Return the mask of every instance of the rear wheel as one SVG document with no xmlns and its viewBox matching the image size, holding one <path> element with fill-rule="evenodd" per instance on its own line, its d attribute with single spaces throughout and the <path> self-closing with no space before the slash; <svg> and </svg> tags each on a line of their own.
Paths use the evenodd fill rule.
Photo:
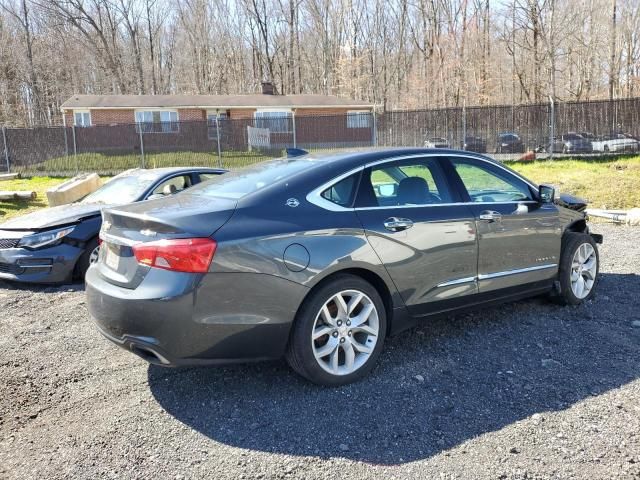
<svg viewBox="0 0 640 480">
<path fill-rule="evenodd" d="M 563 240 L 563 246 L 559 271 L 560 293 L 557 299 L 561 304 L 578 305 L 594 297 L 598 279 L 599 267 L 599 256 L 597 245 L 591 236 L 584 233 L 572 232 L 566 234 Z"/>
<path fill-rule="evenodd" d="M 359 277 L 348 275 L 338 275 L 309 296 L 302 305 L 295 321 L 287 353 L 287 361 L 296 372 L 313 382 L 321 385 L 334 386 L 343 385 L 360 379 L 370 372 L 381 352 L 386 331 L 386 312 L 381 297 L 373 286 Z"/>
</svg>

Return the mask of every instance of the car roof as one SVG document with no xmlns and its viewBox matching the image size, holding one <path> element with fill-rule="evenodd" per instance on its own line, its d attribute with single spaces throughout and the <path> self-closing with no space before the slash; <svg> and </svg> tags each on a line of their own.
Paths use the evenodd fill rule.
<svg viewBox="0 0 640 480">
<path fill-rule="evenodd" d="M 289 161 L 308 161 L 314 163 L 310 167 L 301 171 L 297 175 L 313 175 L 321 169 L 326 171 L 339 172 L 346 172 L 368 163 L 374 162 L 390 158 L 417 155 L 435 155 L 439 156 L 454 155 L 461 155 L 483 159 L 498 165 L 500 163 L 487 156 L 478 153 L 447 148 L 405 147 L 383 147 L 373 148 L 367 148 L 345 152 L 329 153 L 313 153 L 306 155 L 289 159 Z"/>
<path fill-rule="evenodd" d="M 127 170 L 117 175 L 117 177 L 134 176 L 143 176 L 159 178 L 166 176 L 175 174 L 196 172 L 207 173 L 219 173 L 221 174 L 227 171 L 223 169 L 206 167 L 163 167 L 159 168 L 147 169 L 138 168 Z"/>
</svg>

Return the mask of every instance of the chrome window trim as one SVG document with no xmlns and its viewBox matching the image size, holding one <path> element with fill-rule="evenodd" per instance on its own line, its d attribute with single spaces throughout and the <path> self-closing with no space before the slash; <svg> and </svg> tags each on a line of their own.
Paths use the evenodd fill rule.
<svg viewBox="0 0 640 480">
<path fill-rule="evenodd" d="M 306 199 L 308 202 L 326 210 L 338 212 L 352 211 L 356 210 L 353 207 L 349 208 L 336 204 L 324 198 L 321 194 L 326 190 L 342 180 L 352 175 L 364 170 L 367 166 L 359 166 L 328 181 L 313 190 L 307 194 Z"/>
<path fill-rule="evenodd" d="M 524 268 L 504 271 L 486 274 L 479 274 L 477 278 L 479 281 L 483 280 L 503 277 L 512 275 L 553 268 L 558 268 L 558 264 L 543 264 L 545 265 L 540 265 Z"/>
<path fill-rule="evenodd" d="M 442 157 L 456 157 L 480 161 L 501 169 L 507 173 L 517 178 L 533 189 L 537 194 L 538 188 L 520 175 L 502 166 L 497 162 L 486 158 L 456 153 L 446 153 L 425 153 L 405 155 L 387 158 L 364 164 L 338 176 L 326 182 L 313 190 L 306 195 L 306 200 L 310 203 L 329 211 L 342 212 L 360 210 L 399 208 L 434 207 L 446 206 L 469 205 L 481 205 L 486 204 L 491 205 L 500 204 L 523 203 L 539 203 L 534 200 L 528 200 L 504 202 L 454 202 L 434 204 L 418 205 L 385 206 L 349 208 L 338 205 L 325 199 L 321 196 L 322 192 L 347 177 L 358 172 L 368 168 L 386 163 L 412 159 L 417 158 Z"/>
<path fill-rule="evenodd" d="M 389 209 L 406 208 L 412 208 L 435 207 L 457 206 L 484 205 L 504 205 L 516 203 L 526 204 L 528 203 L 537 204 L 538 202 L 531 200 L 525 201 L 496 202 L 466 202 L 448 203 L 426 204 L 421 205 L 419 204 L 395 205 L 388 206 L 366 207 L 362 207 L 351 209 L 356 211 L 367 210 Z"/>
</svg>

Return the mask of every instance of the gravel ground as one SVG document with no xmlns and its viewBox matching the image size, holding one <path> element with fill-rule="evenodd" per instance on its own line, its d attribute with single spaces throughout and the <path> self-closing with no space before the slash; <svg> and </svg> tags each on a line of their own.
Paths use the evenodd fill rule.
<svg viewBox="0 0 640 480">
<path fill-rule="evenodd" d="M 585 306 L 563 308 L 535 299 L 436 321 L 389 339 L 380 363 L 367 380 L 337 390 L 312 386 L 294 375 L 283 362 L 209 369 L 169 370 L 151 366 L 105 341 L 93 328 L 86 311 L 82 287 L 22 288 L 0 284 L 0 478 L 285 478 L 516 478 L 640 478 L 640 229 L 599 225 L 595 229 L 606 236 L 600 253 L 603 264 L 598 297 Z"/>
</svg>

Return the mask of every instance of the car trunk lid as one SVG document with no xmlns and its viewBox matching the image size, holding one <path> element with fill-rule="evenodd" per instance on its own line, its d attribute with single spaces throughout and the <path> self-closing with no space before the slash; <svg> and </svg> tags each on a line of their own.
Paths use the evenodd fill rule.
<svg viewBox="0 0 640 480">
<path fill-rule="evenodd" d="M 97 266 L 100 275 L 109 282 L 125 288 L 136 288 L 152 267 L 139 264 L 135 257 L 133 248 L 136 244 L 168 239 L 201 238 L 209 237 L 227 222 L 234 212 L 236 205 L 236 200 L 196 196 L 185 193 L 169 198 L 137 203 L 115 209 L 108 209 L 103 212 L 103 224 L 100 236 L 103 242 L 101 247 L 100 261 Z"/>
</svg>

